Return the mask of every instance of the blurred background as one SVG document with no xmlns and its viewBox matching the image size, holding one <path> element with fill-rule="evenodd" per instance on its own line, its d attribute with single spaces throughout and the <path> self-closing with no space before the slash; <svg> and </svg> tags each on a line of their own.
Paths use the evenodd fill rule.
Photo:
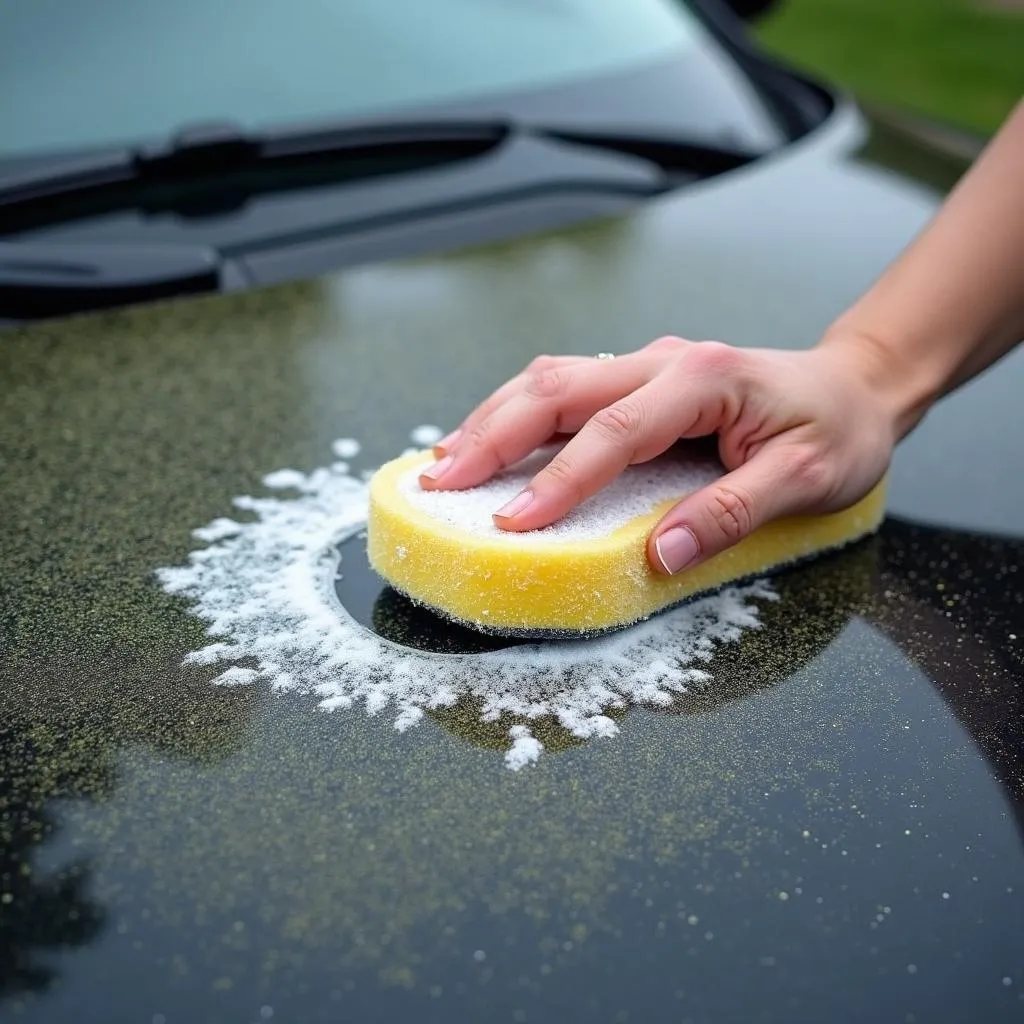
<svg viewBox="0 0 1024 1024">
<path fill-rule="evenodd" d="M 855 90 L 862 99 L 878 105 L 901 107 L 950 122 L 962 128 L 988 134 L 995 130 L 1024 91 L 1024 0 L 780 0 L 754 30 L 766 47 L 791 62 Z"/>
</svg>

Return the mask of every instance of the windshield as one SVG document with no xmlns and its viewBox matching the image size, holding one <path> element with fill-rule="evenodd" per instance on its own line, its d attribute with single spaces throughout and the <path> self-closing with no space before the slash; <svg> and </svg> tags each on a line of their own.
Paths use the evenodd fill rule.
<svg viewBox="0 0 1024 1024">
<path fill-rule="evenodd" d="M 354 118 L 400 108 L 557 84 L 629 68 L 687 47 L 700 28 L 679 0 L 260 0 L 259 4 L 240 0 L 0 0 L 0 93 L 7 98 L 0 108 L 0 155 L 9 156 L 50 150 L 86 148 L 164 136 L 190 123 L 226 120 L 247 128 L 295 122 Z"/>
</svg>

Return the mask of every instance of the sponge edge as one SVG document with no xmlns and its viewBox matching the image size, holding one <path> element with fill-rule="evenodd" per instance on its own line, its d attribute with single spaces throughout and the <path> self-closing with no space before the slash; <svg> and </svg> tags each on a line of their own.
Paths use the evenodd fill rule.
<svg viewBox="0 0 1024 1024">
<path fill-rule="evenodd" d="M 408 474 L 433 461 L 429 452 L 411 454 L 385 464 L 371 479 L 367 539 L 370 564 L 389 584 L 415 601 L 454 621 L 488 633 L 541 639 L 594 634 L 629 626 L 677 604 L 747 578 L 765 575 L 860 539 L 877 529 L 884 515 L 886 479 L 850 509 L 827 515 L 789 518 L 766 525 L 735 546 L 692 569 L 670 577 L 652 571 L 646 557 L 646 541 L 651 530 L 677 499 L 659 501 L 648 513 L 635 516 L 602 536 L 522 544 L 522 535 L 491 535 L 474 533 L 433 516 L 409 500 L 400 484 Z"/>
</svg>

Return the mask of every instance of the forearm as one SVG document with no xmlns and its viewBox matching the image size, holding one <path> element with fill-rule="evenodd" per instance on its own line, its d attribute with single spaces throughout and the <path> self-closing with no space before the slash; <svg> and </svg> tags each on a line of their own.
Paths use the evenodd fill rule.
<svg viewBox="0 0 1024 1024">
<path fill-rule="evenodd" d="M 867 293 L 833 324 L 822 343 L 857 351 L 877 386 L 891 396 L 897 439 L 912 430 L 933 402 L 987 368 L 1024 338 L 1024 105 L 1022 101 L 928 226 Z"/>
</svg>

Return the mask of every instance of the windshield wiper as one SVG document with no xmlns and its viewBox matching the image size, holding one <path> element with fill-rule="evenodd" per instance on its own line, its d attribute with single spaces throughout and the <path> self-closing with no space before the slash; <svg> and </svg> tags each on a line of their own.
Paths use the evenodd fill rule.
<svg viewBox="0 0 1024 1024">
<path fill-rule="evenodd" d="M 667 173 L 679 175 L 687 178 L 712 176 L 734 170 L 752 162 L 763 154 L 740 150 L 721 144 L 680 138 L 661 132 L 634 132 L 558 129 L 543 130 L 546 137 L 564 142 L 636 157 L 655 164 Z"/>
<path fill-rule="evenodd" d="M 228 125 L 211 125 L 182 132 L 165 144 L 69 158 L 0 164 L 0 235 L 9 235 L 0 245 L 0 315 L 28 317 L 249 285 L 246 259 L 266 258 L 266 253 L 361 234 L 412 219 L 451 215 L 543 193 L 641 198 L 657 195 L 686 181 L 727 171 L 756 159 L 756 155 L 669 137 L 515 124 L 497 118 L 489 120 L 428 120 L 251 135 Z M 94 238 L 17 238 L 26 230 L 135 209 L 146 218 L 169 213 L 179 218 L 221 216 L 258 198 L 305 189 L 357 185 L 385 175 L 411 174 L 435 166 L 444 167 L 446 173 L 387 188 L 353 188 L 322 204 L 313 220 L 308 211 L 281 217 L 247 214 L 245 232 L 221 223 L 207 231 L 170 233 L 159 227 L 143 243 L 118 241 L 116 232 Z"/>
<path fill-rule="evenodd" d="M 48 220 L 56 219 L 53 204 L 62 200 L 109 209 L 112 202 L 122 208 L 132 202 L 131 193 L 183 187 L 196 193 L 195 206 L 202 212 L 202 191 L 216 192 L 216 209 L 222 208 L 230 179 L 248 178 L 237 190 L 240 201 L 256 193 L 342 182 L 444 164 L 482 155 L 503 143 L 514 129 L 498 119 L 473 121 L 417 121 L 254 133 L 226 124 L 203 125 L 181 131 L 166 143 L 60 158 L 19 161 L 0 166 L 0 231 L 18 231 L 36 222 L 44 208 L 49 210 Z M 171 208 L 177 209 L 181 202 L 178 197 Z"/>
<path fill-rule="evenodd" d="M 206 124 L 183 130 L 165 143 L 69 157 L 15 161 L 0 165 L 0 232 L 11 233 L 64 219 L 63 204 L 72 204 L 77 215 L 93 215 L 134 205 L 149 212 L 174 212 L 198 216 L 235 209 L 257 195 L 357 181 L 390 174 L 406 173 L 474 158 L 494 150 L 515 135 L 635 157 L 679 178 L 706 177 L 734 169 L 754 160 L 758 155 L 717 145 L 652 133 L 600 132 L 517 124 L 501 118 L 470 120 L 416 120 L 250 133 L 230 124 Z"/>
<path fill-rule="evenodd" d="M 76 312 L 246 285 L 240 271 L 209 247 L 184 245 L 111 244 L 67 245 L 0 242 L 0 316 L 24 319 Z"/>
</svg>

